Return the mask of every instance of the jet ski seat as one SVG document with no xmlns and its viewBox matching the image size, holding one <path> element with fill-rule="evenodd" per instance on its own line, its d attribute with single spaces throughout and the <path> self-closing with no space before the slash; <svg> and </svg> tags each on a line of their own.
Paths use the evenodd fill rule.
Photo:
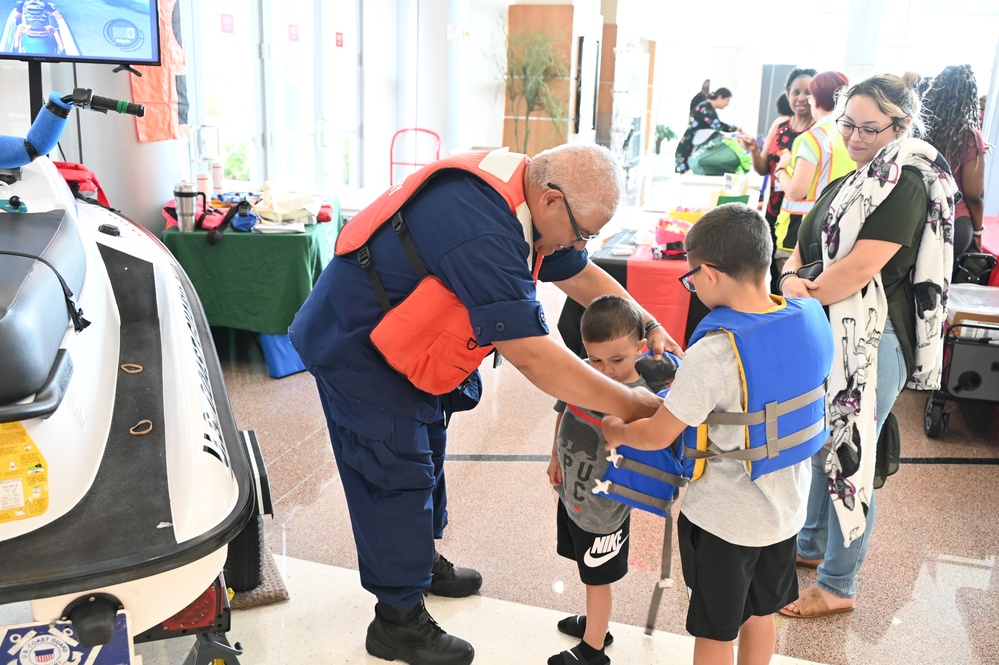
<svg viewBox="0 0 999 665">
<path fill-rule="evenodd" d="M 45 383 L 52 369 L 70 318 L 63 289 L 52 268 L 60 274 L 74 295 L 79 296 L 86 273 L 86 254 L 77 228 L 63 209 L 45 212 L 0 214 L 0 351 L 0 405 L 8 405 L 38 392 Z M 40 257 L 49 263 L 51 267 L 36 259 L 4 253 L 10 252 Z"/>
</svg>

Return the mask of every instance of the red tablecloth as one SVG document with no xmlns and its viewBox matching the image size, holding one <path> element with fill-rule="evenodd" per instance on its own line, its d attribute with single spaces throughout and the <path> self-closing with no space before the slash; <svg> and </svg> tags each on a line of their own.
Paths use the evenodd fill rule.
<svg viewBox="0 0 999 665">
<path fill-rule="evenodd" d="M 685 334 L 691 295 L 680 283 L 678 278 L 689 270 L 686 260 L 653 260 L 650 245 L 641 245 L 636 247 L 627 264 L 627 290 L 638 302 L 664 326 L 666 330 L 681 346 L 685 346 Z"/>
<path fill-rule="evenodd" d="M 654 260 L 649 245 L 634 245 L 632 241 L 636 231 L 620 231 L 605 242 L 603 246 L 591 255 L 593 262 L 605 270 L 621 283 L 635 300 L 662 324 L 672 338 L 685 348 L 689 309 L 691 305 L 691 295 L 679 282 L 677 278 L 688 271 L 687 262 L 681 259 Z M 628 248 L 624 253 L 621 248 Z"/>
</svg>

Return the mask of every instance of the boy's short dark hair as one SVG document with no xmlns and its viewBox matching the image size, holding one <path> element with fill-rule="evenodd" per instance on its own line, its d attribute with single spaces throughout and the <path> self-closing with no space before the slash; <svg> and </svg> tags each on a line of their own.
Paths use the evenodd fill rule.
<svg viewBox="0 0 999 665">
<path fill-rule="evenodd" d="M 581 335 L 584 342 L 604 342 L 628 336 L 635 335 L 636 341 L 645 338 L 644 323 L 641 313 L 631 301 L 615 295 L 604 295 L 593 300 L 583 313 L 581 321 Z"/>
<path fill-rule="evenodd" d="M 706 213 L 692 226 L 685 239 L 685 249 L 692 263 L 711 263 L 723 268 L 729 277 L 741 281 L 756 281 L 768 275 L 773 253 L 773 245 L 769 225 L 757 211 L 742 203 L 729 203 L 713 209 Z"/>
</svg>

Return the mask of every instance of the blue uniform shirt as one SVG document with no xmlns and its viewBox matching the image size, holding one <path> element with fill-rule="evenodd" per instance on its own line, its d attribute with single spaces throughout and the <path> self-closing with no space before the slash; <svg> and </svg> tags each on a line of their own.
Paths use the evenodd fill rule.
<svg viewBox="0 0 999 665">
<path fill-rule="evenodd" d="M 436 175 L 400 209 L 427 269 L 453 291 L 468 309 L 478 344 L 549 334 L 528 263 L 530 248 L 524 238 L 522 226 L 501 195 L 472 174 L 449 169 Z M 440 398 L 418 390 L 406 378 L 387 365 L 370 342 L 369 334 L 384 313 L 355 253 L 333 258 L 289 328 L 289 337 L 307 367 L 336 390 L 346 406 L 407 416 L 429 423 L 440 419 Z M 396 304 L 416 287 L 417 278 L 394 231 L 386 223 L 369 241 L 373 262 L 391 303 Z M 558 282 L 578 274 L 587 265 L 587 254 L 570 248 L 545 257 L 538 279 Z"/>
</svg>

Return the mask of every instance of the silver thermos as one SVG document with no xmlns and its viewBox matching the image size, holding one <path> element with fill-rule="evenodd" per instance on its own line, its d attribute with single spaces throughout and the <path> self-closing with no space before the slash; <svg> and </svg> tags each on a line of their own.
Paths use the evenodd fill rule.
<svg viewBox="0 0 999 665">
<path fill-rule="evenodd" d="M 179 232 L 190 232 L 195 229 L 196 207 L 196 197 L 202 197 L 203 210 L 207 208 L 207 198 L 204 193 L 198 191 L 194 183 L 187 181 L 181 181 L 175 185 L 174 194 Z"/>
</svg>

